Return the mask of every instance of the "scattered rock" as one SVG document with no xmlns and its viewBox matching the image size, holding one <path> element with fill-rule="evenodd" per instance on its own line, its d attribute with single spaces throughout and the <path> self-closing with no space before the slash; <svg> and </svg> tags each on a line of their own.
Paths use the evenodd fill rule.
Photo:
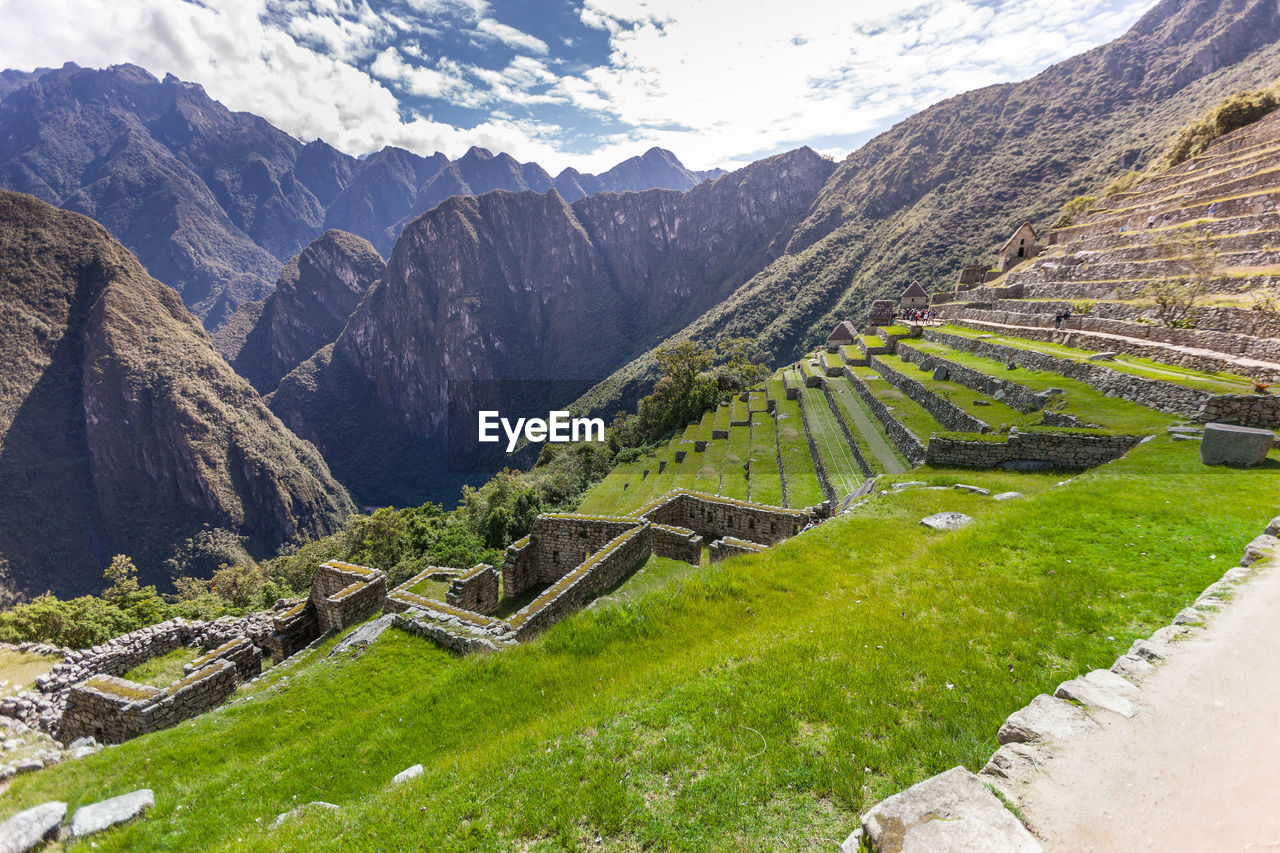
<svg viewBox="0 0 1280 853">
<path fill-rule="evenodd" d="M 1154 668 L 1153 664 L 1146 659 L 1136 655 L 1127 654 L 1118 658 L 1111 668 L 1112 672 L 1134 681 L 1142 681 Z"/>
<path fill-rule="evenodd" d="M 944 365 L 939 365 L 933 372 L 933 379 L 939 381 L 944 381 L 948 379 L 949 375 L 949 369 Z"/>
<path fill-rule="evenodd" d="M 1267 527 L 1263 532 L 1268 535 L 1280 537 L 1280 516 L 1277 516 L 1270 521 Z"/>
<path fill-rule="evenodd" d="M 1202 428 L 1183 425 L 1174 425 L 1167 428 L 1168 433 L 1176 435 L 1189 435 L 1198 436 L 1202 434 Z"/>
<path fill-rule="evenodd" d="M 1109 670 L 1098 670 L 1090 671 L 1085 677 L 1086 680 L 1102 688 L 1110 690 L 1118 695 L 1136 699 L 1140 692 L 1136 685 L 1119 675 Z"/>
<path fill-rule="evenodd" d="M 1064 740 L 1097 727 L 1096 723 L 1080 708 L 1063 699 L 1041 694 L 1034 698 L 1030 704 L 1010 715 L 998 732 L 997 739 L 1000 744 Z"/>
<path fill-rule="evenodd" d="M 392 780 L 392 784 L 398 784 L 423 775 L 424 769 L 422 764 L 415 764 L 395 775 Z"/>
<path fill-rule="evenodd" d="M 341 808 L 335 804 L 322 801 L 312 801 L 277 816 L 270 825 L 270 828 L 275 828 L 286 821 L 301 814 L 304 810 L 331 810 L 336 811 Z"/>
<path fill-rule="evenodd" d="M 923 487 L 927 485 L 927 483 L 923 481 L 906 481 L 893 484 L 889 487 L 893 490 L 901 490 L 910 488 Z"/>
<path fill-rule="evenodd" d="M 862 830 L 873 849 L 903 851 L 913 850 L 946 853 L 950 851 L 971 851 L 1032 853 L 1043 849 L 1022 824 L 977 777 L 962 767 L 955 767 L 888 798 L 875 806 L 862 819 Z"/>
<path fill-rule="evenodd" d="M 110 827 L 136 818 L 154 805 L 154 795 L 151 789 L 141 789 L 130 793 L 78 808 L 71 821 L 71 836 L 77 838 L 101 831 Z"/>
<path fill-rule="evenodd" d="M 1187 607 L 1180 611 L 1172 620 L 1174 625 L 1196 625 L 1204 622 L 1206 618 L 1205 614 L 1194 607 Z"/>
<path fill-rule="evenodd" d="M 1095 362 L 1100 361 L 1107 361 L 1114 360 L 1118 354 L 1117 352 L 1100 352 L 1089 355 L 1086 360 Z"/>
<path fill-rule="evenodd" d="M 1171 436 L 1172 440 L 1176 442 L 1185 441 L 1200 441 L 1201 439 L 1200 435 L 1196 434 L 1175 434 Z"/>
<path fill-rule="evenodd" d="M 1264 462 L 1275 438 L 1273 431 L 1229 424 L 1209 423 L 1205 425 L 1200 451 L 1201 462 L 1207 465 L 1226 465 L 1236 467 L 1250 467 Z"/>
<path fill-rule="evenodd" d="M 1024 497 L 1024 494 L 1014 491 L 1005 492 L 999 493 L 993 496 L 993 500 L 1000 501 L 1004 501 L 1020 499 Z"/>
<path fill-rule="evenodd" d="M 971 485 L 961 484 L 954 484 L 953 489 L 967 492 L 979 495 L 986 496 L 990 496 L 990 491 L 987 489 Z"/>
<path fill-rule="evenodd" d="M 921 520 L 921 524 L 935 530 L 946 531 L 960 529 L 973 523 L 973 518 L 961 513 L 948 511 L 934 514 Z"/>
<path fill-rule="evenodd" d="M 987 334 L 979 334 L 974 338 L 978 340 L 982 340 L 993 339 L 995 336 L 991 334 Z"/>
<path fill-rule="evenodd" d="M 1002 745 L 991 757 L 979 774 L 998 779 L 1017 782 L 1029 781 L 1037 772 L 1045 757 L 1040 751 L 1030 744 L 1018 742 Z"/>
<path fill-rule="evenodd" d="M 52 839 L 65 816 L 67 809 L 66 802 L 48 802 L 17 813 L 0 825 L 0 853 L 25 853 L 36 848 L 47 840 Z"/>
<path fill-rule="evenodd" d="M 1010 371 L 1018 369 L 1018 364 L 1014 362 L 1010 362 L 1006 364 L 1006 369 Z"/>
<path fill-rule="evenodd" d="M 978 399 L 973 401 L 974 405 L 988 407 L 993 404 L 989 401 Z"/>
</svg>

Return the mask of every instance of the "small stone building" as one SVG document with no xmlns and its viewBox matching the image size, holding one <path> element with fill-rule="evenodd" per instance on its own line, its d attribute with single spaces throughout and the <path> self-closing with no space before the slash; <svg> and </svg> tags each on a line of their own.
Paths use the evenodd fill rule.
<svg viewBox="0 0 1280 853">
<path fill-rule="evenodd" d="M 868 316 L 868 327 L 881 326 L 888 326 L 893 324 L 895 308 L 893 300 L 887 299 L 874 300 L 869 309 Z"/>
<path fill-rule="evenodd" d="M 850 321 L 846 320 L 840 322 L 830 334 L 827 339 L 828 346 L 839 346 L 851 344 L 856 340 L 857 336 L 856 330 Z"/>
<path fill-rule="evenodd" d="M 920 285 L 918 281 L 914 281 L 901 293 L 899 303 L 901 308 L 906 309 L 923 309 L 928 307 L 929 303 L 929 296 L 926 290 Z"/>
<path fill-rule="evenodd" d="M 960 271 L 957 280 L 955 289 L 958 291 L 962 289 L 967 285 L 976 285 L 982 282 L 983 276 L 987 269 L 987 266 L 983 264 L 971 264 L 963 267 Z"/>
<path fill-rule="evenodd" d="M 1023 259 L 1034 257 L 1038 251 L 1038 236 L 1034 229 L 1029 222 L 1023 222 L 999 251 L 999 265 L 1002 270 L 1006 270 Z"/>
</svg>

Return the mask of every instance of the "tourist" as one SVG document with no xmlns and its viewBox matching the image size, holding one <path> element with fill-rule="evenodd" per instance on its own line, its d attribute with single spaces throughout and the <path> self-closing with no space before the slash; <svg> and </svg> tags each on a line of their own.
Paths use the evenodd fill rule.
<svg viewBox="0 0 1280 853">
<path fill-rule="evenodd" d="M 1208 209 L 1208 215 L 1211 217 L 1216 216 L 1217 202 L 1213 202 L 1215 203 L 1211 203 Z"/>
<path fill-rule="evenodd" d="M 1154 214 L 1153 214 L 1148 217 L 1147 224 L 1147 229 L 1150 229 L 1154 227 L 1156 218 Z"/>
</svg>

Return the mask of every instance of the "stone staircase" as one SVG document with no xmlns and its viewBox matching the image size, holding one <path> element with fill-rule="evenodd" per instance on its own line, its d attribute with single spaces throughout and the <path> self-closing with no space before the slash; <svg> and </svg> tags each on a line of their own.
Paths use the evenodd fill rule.
<svg viewBox="0 0 1280 853">
<path fill-rule="evenodd" d="M 1261 383 L 1280 383 L 1280 318 L 1270 300 L 1280 301 L 1280 115 L 1280 111 L 1222 138 L 1201 155 L 1102 200 L 1068 226 L 1051 232 L 1047 250 L 983 287 L 959 293 L 935 307 L 947 322 L 974 329 L 1101 352 L 1117 352 L 1189 369 L 1233 374 Z M 1184 280 L 1192 274 L 1185 237 L 1202 234 L 1215 253 L 1204 306 L 1190 310 L 1186 329 L 1162 325 L 1148 290 L 1153 284 Z M 1069 309 L 1071 317 L 1059 327 L 1054 316 Z M 1156 217 L 1154 228 L 1146 227 L 1150 216 Z"/>
</svg>

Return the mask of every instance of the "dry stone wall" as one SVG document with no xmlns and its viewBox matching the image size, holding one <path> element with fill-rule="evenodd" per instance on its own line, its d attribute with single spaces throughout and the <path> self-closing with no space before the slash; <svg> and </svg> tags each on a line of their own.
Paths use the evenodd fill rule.
<svg viewBox="0 0 1280 853">
<path fill-rule="evenodd" d="M 886 406 L 872 394 L 863 381 L 851 370 L 846 368 L 845 375 L 853 387 L 884 427 L 888 436 L 903 455 L 913 465 L 923 464 L 925 459 L 925 446 L 919 439 L 894 418 Z"/>
<path fill-rule="evenodd" d="M 932 371 L 944 366 L 948 372 L 948 379 L 978 392 L 992 396 L 1003 392 L 1003 401 L 1011 407 L 1026 412 L 1033 412 L 1042 408 L 1047 398 L 1020 384 L 993 376 L 956 363 L 943 357 L 922 352 L 911 345 L 905 343 L 900 345 L 898 353 L 903 360 L 917 365 L 923 370 Z"/>
<path fill-rule="evenodd" d="M 687 529 L 709 541 L 726 537 L 733 537 L 769 546 L 792 536 L 809 524 L 818 510 L 793 510 L 685 491 L 675 491 L 637 511 L 634 515 L 654 523 Z"/>
<path fill-rule="evenodd" d="M 835 491 L 831 483 L 831 478 L 821 455 L 818 451 L 812 432 L 808 427 L 808 415 L 806 411 L 806 399 L 804 395 L 800 395 L 797 400 L 801 415 L 801 423 L 799 427 L 804 433 L 819 485 L 825 498 L 830 501 L 836 498 Z M 819 379 L 815 386 L 825 388 L 825 383 Z"/>
<path fill-rule="evenodd" d="M 486 564 L 479 564 L 453 579 L 446 593 L 446 603 L 455 607 L 482 614 L 490 614 L 498 607 L 501 587 L 500 575 L 493 567 Z"/>
<path fill-rule="evenodd" d="M 689 529 L 654 523 L 651 527 L 652 551 L 654 555 L 682 561 L 696 566 L 700 564 L 703 538 Z"/>
<path fill-rule="evenodd" d="M 109 675 L 96 676 L 72 688 L 63 714 L 60 735 L 64 741 L 90 735 L 103 743 L 118 743 L 146 733 L 171 727 L 182 721 L 206 712 L 220 704 L 235 690 L 239 682 L 235 665 L 229 660 L 219 658 L 163 690 L 144 686 Z"/>
<path fill-rule="evenodd" d="M 824 384 L 824 391 L 827 404 L 842 432 L 849 449 L 852 453 L 858 465 L 864 479 L 874 476 L 874 471 L 865 457 L 858 442 L 854 439 L 844 414 L 841 410 L 836 400 L 829 384 Z"/>
<path fill-rule="evenodd" d="M 925 460 L 931 466 L 950 467 L 989 468 L 1016 462 L 1044 462 L 1058 468 L 1080 469 L 1095 467 L 1122 456 L 1143 439 L 1139 436 L 1078 434 L 1051 432 L 1020 432 L 1010 434 L 1008 441 L 969 440 L 937 436 L 930 439 Z"/>
<path fill-rule="evenodd" d="M 1229 422 L 1272 429 L 1280 423 L 1280 397 L 1261 395 L 1213 395 L 1203 391 L 1121 372 L 1093 363 L 1084 363 L 970 337 L 929 329 L 925 334 L 926 338 L 975 355 L 1015 363 L 1035 369 L 1055 372 L 1088 384 L 1107 395 L 1129 400 L 1158 410 L 1199 420 L 1237 418 Z"/>
<path fill-rule="evenodd" d="M 931 391 L 919 381 L 891 367 L 878 358 L 872 357 L 871 361 L 872 367 L 892 385 L 931 414 L 944 427 L 953 431 L 979 433 L 989 432 L 991 428 L 989 424 L 969 414 L 959 407 Z"/>
<path fill-rule="evenodd" d="M 718 562 L 733 556 L 755 553 L 765 550 L 764 546 L 732 537 L 728 537 L 712 542 L 709 547 L 709 559 L 713 562 Z"/>
</svg>

